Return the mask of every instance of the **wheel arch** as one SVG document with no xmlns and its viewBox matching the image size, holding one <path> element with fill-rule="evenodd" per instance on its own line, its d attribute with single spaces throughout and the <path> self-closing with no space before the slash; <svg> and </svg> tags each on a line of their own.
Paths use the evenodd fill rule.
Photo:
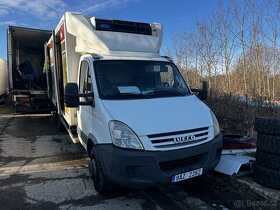
<svg viewBox="0 0 280 210">
<path fill-rule="evenodd" d="M 97 139 L 93 136 L 95 135 L 90 134 L 88 135 L 87 144 L 87 153 L 90 158 L 90 154 L 91 150 L 93 147 L 94 146 L 98 144 Z"/>
</svg>

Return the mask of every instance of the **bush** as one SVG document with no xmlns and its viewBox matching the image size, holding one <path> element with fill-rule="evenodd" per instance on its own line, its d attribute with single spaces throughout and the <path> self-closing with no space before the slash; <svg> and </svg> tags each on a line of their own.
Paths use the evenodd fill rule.
<svg viewBox="0 0 280 210">
<path fill-rule="evenodd" d="M 275 106 L 262 99 L 249 99 L 246 97 L 238 96 L 230 94 L 222 93 L 221 94 L 215 93 L 210 93 L 210 94 L 206 103 L 212 110 L 215 114 L 220 124 L 220 127 L 228 131 L 233 132 L 239 133 L 243 135 L 250 135 L 255 136 L 254 131 L 254 123 L 256 116 L 273 117 L 280 117 L 280 107 Z"/>
</svg>

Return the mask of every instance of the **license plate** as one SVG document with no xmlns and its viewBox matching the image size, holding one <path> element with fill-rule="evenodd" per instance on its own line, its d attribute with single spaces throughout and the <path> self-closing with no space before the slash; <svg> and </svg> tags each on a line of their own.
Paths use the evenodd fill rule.
<svg viewBox="0 0 280 210">
<path fill-rule="evenodd" d="M 198 168 L 200 169 L 196 169 L 191 171 L 176 175 L 172 176 L 172 182 L 177 182 L 188 179 L 202 175 L 203 171 L 203 168 Z"/>
</svg>

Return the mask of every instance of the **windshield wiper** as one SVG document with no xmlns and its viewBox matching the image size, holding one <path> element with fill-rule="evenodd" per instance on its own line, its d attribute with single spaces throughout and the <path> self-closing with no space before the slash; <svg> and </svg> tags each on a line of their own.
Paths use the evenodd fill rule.
<svg viewBox="0 0 280 210">
<path fill-rule="evenodd" d="M 150 98 L 149 96 L 139 93 L 115 93 L 113 94 L 109 94 L 104 96 L 107 98 L 115 98 L 113 99 L 123 98 L 121 99 L 127 98 L 131 99 L 132 98 L 138 99 L 139 98 Z"/>
<path fill-rule="evenodd" d="M 173 90 L 175 89 L 171 90 L 156 90 L 152 93 L 155 94 L 166 94 L 170 95 L 170 94 L 178 96 L 186 96 L 187 94 L 188 93 L 181 92 L 177 90 Z"/>
</svg>

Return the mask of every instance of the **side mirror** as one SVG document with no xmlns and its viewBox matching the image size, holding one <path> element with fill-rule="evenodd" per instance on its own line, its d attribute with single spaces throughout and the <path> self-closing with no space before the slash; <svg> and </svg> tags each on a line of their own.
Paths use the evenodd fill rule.
<svg viewBox="0 0 280 210">
<path fill-rule="evenodd" d="M 208 96 L 208 82 L 206 81 L 202 81 L 202 85 L 201 89 L 191 89 L 199 99 L 203 101 L 203 100 L 207 100 Z"/>
<path fill-rule="evenodd" d="M 79 100 L 78 85 L 75 83 L 67 83 L 65 87 L 64 100 L 65 105 L 66 107 L 75 108 L 79 106 Z"/>
<path fill-rule="evenodd" d="M 80 106 L 78 105 L 92 105 L 94 108 L 94 104 L 93 95 L 92 93 L 79 94 L 78 89 L 78 85 L 75 83 L 67 83 L 65 87 L 64 100 L 65 106 L 71 108 L 76 108 Z M 79 97 L 83 97 L 88 98 L 90 99 L 82 102 L 79 101 Z"/>
<path fill-rule="evenodd" d="M 199 90 L 198 98 L 201 100 L 207 100 L 208 96 L 208 82 L 206 81 L 202 81 L 202 86 L 201 90 Z"/>
</svg>

